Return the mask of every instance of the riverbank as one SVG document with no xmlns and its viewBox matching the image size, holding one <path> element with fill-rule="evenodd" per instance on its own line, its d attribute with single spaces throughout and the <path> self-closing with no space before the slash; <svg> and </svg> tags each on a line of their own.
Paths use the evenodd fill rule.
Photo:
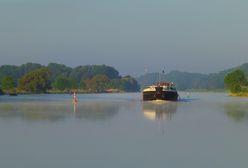
<svg viewBox="0 0 248 168">
<path fill-rule="evenodd" d="M 242 92 L 238 93 L 229 93 L 229 96 L 238 97 L 248 97 L 248 92 Z"/>
<path fill-rule="evenodd" d="M 75 89 L 71 90 L 62 90 L 64 91 L 58 90 L 49 90 L 44 93 L 37 93 L 29 92 L 21 90 L 18 90 L 14 92 L 4 92 L 1 94 L 0 95 L 10 95 L 14 94 L 18 95 L 39 94 L 73 94 L 75 92 L 78 94 L 88 94 L 105 93 L 127 93 L 126 91 L 115 89 L 111 89 L 103 91 L 94 91 L 78 89 L 73 90 Z"/>
</svg>

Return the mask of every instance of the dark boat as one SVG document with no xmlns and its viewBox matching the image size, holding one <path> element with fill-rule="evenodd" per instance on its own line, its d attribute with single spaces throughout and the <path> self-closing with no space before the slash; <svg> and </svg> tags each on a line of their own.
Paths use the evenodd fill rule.
<svg viewBox="0 0 248 168">
<path fill-rule="evenodd" d="M 159 100 L 173 101 L 177 101 L 179 96 L 177 92 L 175 84 L 171 82 L 161 82 L 156 85 L 152 85 L 147 87 L 148 88 L 143 89 L 143 99 L 144 101 Z"/>
<path fill-rule="evenodd" d="M 9 96 L 17 96 L 19 94 L 15 93 L 9 93 Z"/>
<path fill-rule="evenodd" d="M 9 92 L 8 95 L 11 96 L 16 96 L 19 95 L 15 92 Z"/>
</svg>

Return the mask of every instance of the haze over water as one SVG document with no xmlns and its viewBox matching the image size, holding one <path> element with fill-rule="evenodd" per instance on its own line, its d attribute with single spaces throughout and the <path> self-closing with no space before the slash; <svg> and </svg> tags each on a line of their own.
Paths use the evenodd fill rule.
<svg viewBox="0 0 248 168">
<path fill-rule="evenodd" d="M 71 95 L 20 95 L 16 97 L 0 96 L 0 103 L 0 167 L 9 168 L 37 168 L 50 167 L 54 168 L 83 167 L 143 167 L 171 167 L 184 167 L 188 168 L 197 167 L 220 167 L 231 168 L 235 167 L 244 168 L 248 167 L 248 148 L 247 144 L 248 138 L 247 130 L 248 126 L 248 98 L 228 97 L 226 93 L 192 93 L 180 93 L 182 99 L 178 102 L 154 103 L 142 101 L 140 93 L 120 94 L 78 95 L 78 102 L 74 111 Z"/>
</svg>

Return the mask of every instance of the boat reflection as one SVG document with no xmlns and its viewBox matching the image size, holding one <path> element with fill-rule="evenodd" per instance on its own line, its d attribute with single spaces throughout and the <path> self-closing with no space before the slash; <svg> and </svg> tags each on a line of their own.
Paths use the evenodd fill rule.
<svg viewBox="0 0 248 168">
<path fill-rule="evenodd" d="M 173 102 L 159 101 L 151 101 L 147 102 L 144 102 L 143 105 L 143 109 L 144 117 L 150 120 L 164 120 L 171 119 L 173 114 L 176 112 L 177 108 L 177 102 Z"/>
</svg>

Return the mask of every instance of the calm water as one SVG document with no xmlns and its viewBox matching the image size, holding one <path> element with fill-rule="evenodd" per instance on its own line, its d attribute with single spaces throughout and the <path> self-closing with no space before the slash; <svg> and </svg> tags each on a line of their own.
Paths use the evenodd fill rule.
<svg viewBox="0 0 248 168">
<path fill-rule="evenodd" d="M 71 95 L 21 95 L 16 97 L 0 96 L 0 168 L 66 168 L 70 167 L 77 168 L 97 168 L 101 167 L 112 168 L 125 168 L 129 167 L 146 168 L 156 167 L 182 168 L 248 168 L 248 98 L 240 98 L 228 97 L 226 93 L 180 93 L 182 100 L 178 102 L 141 102 L 141 94 L 118 94 L 78 95 L 78 104 L 74 108 Z"/>
</svg>

